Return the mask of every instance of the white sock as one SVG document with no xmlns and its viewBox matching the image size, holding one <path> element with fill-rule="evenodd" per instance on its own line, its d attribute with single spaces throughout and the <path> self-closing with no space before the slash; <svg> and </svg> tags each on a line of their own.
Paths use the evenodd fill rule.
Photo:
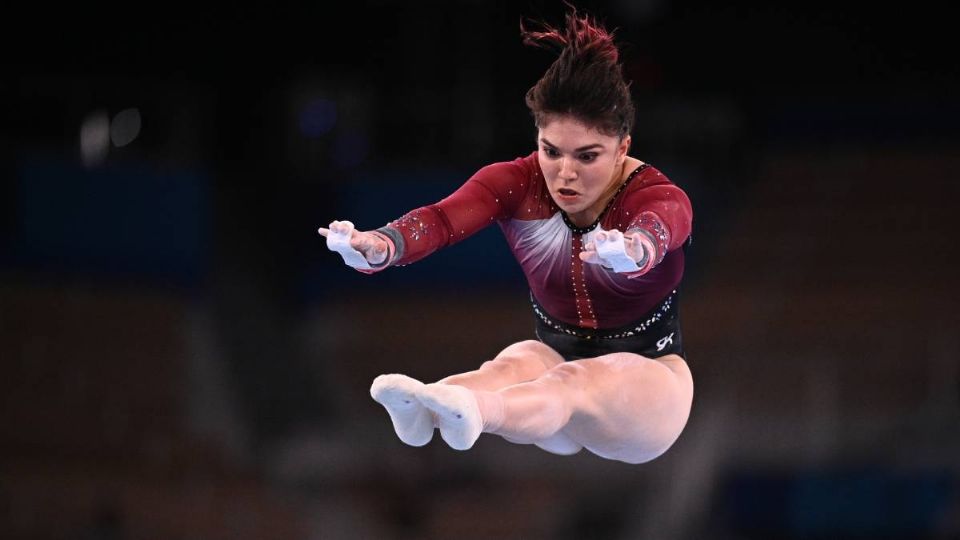
<svg viewBox="0 0 960 540">
<path fill-rule="evenodd" d="M 434 422 L 431 412 L 417 399 L 417 395 L 425 386 L 422 382 L 401 374 L 387 374 L 376 377 L 371 386 L 370 393 L 373 399 L 385 407 L 390 417 L 398 437 L 405 443 L 412 446 L 422 446 L 426 444 L 432 439 L 434 428 Z"/>
<path fill-rule="evenodd" d="M 434 383 L 426 386 L 416 395 L 423 405 L 435 413 L 442 438 L 452 448 L 458 450 L 466 450 L 472 447 L 482 431 L 483 427 L 483 421 L 476 397 L 472 391 L 462 386 Z"/>
</svg>

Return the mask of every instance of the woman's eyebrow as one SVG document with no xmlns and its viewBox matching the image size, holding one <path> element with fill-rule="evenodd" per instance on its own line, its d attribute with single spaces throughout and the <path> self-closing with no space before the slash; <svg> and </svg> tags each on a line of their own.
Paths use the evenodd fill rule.
<svg viewBox="0 0 960 540">
<path fill-rule="evenodd" d="M 603 148 L 602 144 L 597 143 L 592 144 L 575 149 L 575 152 L 582 152 L 593 148 L 598 147 L 602 149 Z M 549 146 L 554 148 L 558 147 L 544 138 L 541 138 L 541 141 Z"/>
</svg>

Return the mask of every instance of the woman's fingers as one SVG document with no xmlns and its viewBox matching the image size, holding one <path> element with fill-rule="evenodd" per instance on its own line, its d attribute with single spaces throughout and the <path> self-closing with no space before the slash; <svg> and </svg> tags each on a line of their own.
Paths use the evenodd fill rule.
<svg viewBox="0 0 960 540">
<path fill-rule="evenodd" d="M 331 222 L 327 228 L 322 227 L 318 228 L 318 232 L 321 236 L 328 237 L 332 233 L 336 234 L 344 232 L 350 228 L 350 226 L 347 222 L 335 221 L 337 220 Z"/>
<path fill-rule="evenodd" d="M 344 235 L 350 233 L 349 243 L 351 248 L 359 252 L 369 261 L 375 264 L 385 260 L 388 249 L 386 242 L 374 234 L 367 232 L 356 230 L 351 221 L 344 221 L 334 220 L 329 224 L 327 228 L 322 227 L 318 228 L 318 232 L 321 236 L 329 238 L 332 235 Z"/>
<path fill-rule="evenodd" d="M 602 260 L 595 251 L 590 252 L 584 251 L 579 254 L 580 259 L 586 263 L 595 264 L 602 264 Z"/>
<path fill-rule="evenodd" d="M 585 262 L 592 263 L 597 259 L 598 259 L 596 251 L 595 243 L 591 241 L 585 244 L 582 251 L 579 254 L 580 259 Z"/>
<path fill-rule="evenodd" d="M 600 264 L 602 261 L 598 255 L 596 251 L 596 247 L 594 242 L 588 242 L 584 247 L 584 248 L 579 254 L 580 259 L 585 262 L 593 264 Z"/>
<path fill-rule="evenodd" d="M 330 225 L 330 229 L 336 233 L 341 234 L 346 232 L 352 227 L 348 222 L 338 221 L 333 221 Z"/>
<path fill-rule="evenodd" d="M 350 240 L 351 240 L 351 246 L 357 249 L 357 241 L 358 237 L 361 233 L 355 230 L 350 222 L 344 221 L 335 221 L 337 220 L 331 222 L 327 228 L 322 227 L 318 228 L 318 233 L 322 236 L 327 237 L 331 234 L 344 234 L 352 229 L 353 229 Z"/>
<path fill-rule="evenodd" d="M 624 244 L 626 253 L 636 261 L 642 260 L 644 256 L 644 249 L 643 244 L 637 237 L 638 233 L 633 233 L 631 234 L 624 235 Z"/>
</svg>

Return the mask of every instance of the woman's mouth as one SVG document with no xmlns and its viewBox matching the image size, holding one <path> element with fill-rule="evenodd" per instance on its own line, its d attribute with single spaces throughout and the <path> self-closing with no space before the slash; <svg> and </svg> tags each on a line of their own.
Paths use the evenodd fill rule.
<svg viewBox="0 0 960 540">
<path fill-rule="evenodd" d="M 579 193 L 574 190 L 567 188 L 561 188 L 557 190 L 558 197 L 564 200 L 572 200 L 578 197 Z"/>
</svg>

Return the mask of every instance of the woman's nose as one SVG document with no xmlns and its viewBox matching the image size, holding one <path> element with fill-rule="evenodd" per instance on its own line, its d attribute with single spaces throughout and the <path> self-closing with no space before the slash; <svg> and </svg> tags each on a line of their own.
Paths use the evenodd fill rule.
<svg viewBox="0 0 960 540">
<path fill-rule="evenodd" d="M 569 180 L 575 179 L 577 175 L 575 165 L 572 159 L 563 158 L 561 161 L 559 175 L 560 179 Z"/>
</svg>

